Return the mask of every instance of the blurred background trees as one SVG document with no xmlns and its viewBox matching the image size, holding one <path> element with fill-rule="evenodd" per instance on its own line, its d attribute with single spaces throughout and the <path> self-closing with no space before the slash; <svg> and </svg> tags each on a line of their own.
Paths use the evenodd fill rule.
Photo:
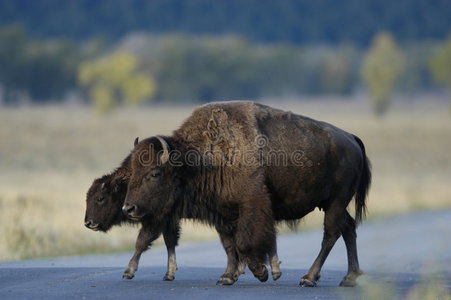
<svg viewBox="0 0 451 300">
<path fill-rule="evenodd" d="M 154 82 L 147 74 L 137 72 L 137 61 L 135 57 L 127 52 L 120 51 L 93 61 L 87 61 L 80 64 L 78 75 L 78 81 L 80 85 L 87 93 L 92 100 L 97 111 L 101 113 L 105 113 L 113 109 L 119 104 L 136 104 L 151 96 L 154 91 Z"/>
<path fill-rule="evenodd" d="M 440 85 L 451 91 L 451 35 L 447 40 L 442 43 L 435 52 L 430 59 L 429 64 L 430 71 L 432 75 L 434 80 Z"/>
<path fill-rule="evenodd" d="M 369 93 L 373 103 L 374 110 L 377 115 L 382 115 L 387 112 L 391 99 L 393 90 L 404 65 L 404 56 L 398 48 L 390 34 L 384 32 L 375 36 L 374 40 L 363 62 L 362 71 L 363 78 L 368 88 Z"/>
<path fill-rule="evenodd" d="M 1 97 L 5 103 L 10 104 L 27 100 L 39 103 L 53 101 L 61 101 L 68 92 L 76 89 L 76 71 L 82 59 L 80 51 L 74 42 L 66 40 L 50 40 L 45 42 L 33 39 L 28 36 L 23 28 L 19 26 L 0 27 L 0 86 L 2 93 Z"/>
<path fill-rule="evenodd" d="M 42 0 L 38 1 L 22 0 L 0 0 L 0 25 L 20 23 L 35 37 L 68 38 L 79 40 L 91 39 L 93 35 L 108 37 L 113 40 L 119 39 L 131 32 L 149 32 L 163 34 L 176 32 L 189 35 L 240 35 L 253 42 L 264 43 L 313 44 L 339 44 L 343 42 L 352 42 L 359 46 L 367 46 L 378 31 L 391 32 L 396 40 L 401 42 L 430 39 L 443 39 L 449 34 L 450 26 L 449 18 L 451 6 L 449 0 L 436 0 L 432 2 L 421 0 L 400 0 L 396 1 L 384 0 L 341 0 L 339 4 L 334 0 L 313 1 L 309 0 L 286 0 L 282 1 L 264 0 L 229 0 L 225 1 L 205 0 L 182 1 L 178 0 L 65 0 Z"/>
<path fill-rule="evenodd" d="M 100 113 L 110 111 L 118 105 L 152 101 L 156 102 L 211 101 L 216 100 L 296 97 L 300 95 L 322 96 L 326 95 L 351 96 L 366 87 L 374 102 L 375 112 L 381 114 L 388 110 L 391 93 L 419 93 L 437 91 L 450 85 L 449 65 L 450 47 L 445 41 L 451 30 L 451 2 L 447 0 L 436 0 L 433 5 L 421 0 L 380 1 L 360 0 L 342 0 L 338 6 L 333 0 L 320 1 L 292 0 L 283 1 L 249 0 L 210 1 L 140 0 L 127 1 L 113 0 L 28 1 L 24 0 L 0 0 L 0 103 L 13 104 L 24 102 L 61 102 L 76 95 L 81 99 L 91 101 Z"/>
</svg>

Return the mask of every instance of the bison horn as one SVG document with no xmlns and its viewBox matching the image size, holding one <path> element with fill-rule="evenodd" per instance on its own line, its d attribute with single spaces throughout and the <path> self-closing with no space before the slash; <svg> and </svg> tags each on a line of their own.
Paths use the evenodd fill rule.
<svg viewBox="0 0 451 300">
<path fill-rule="evenodd" d="M 165 164 L 169 159 L 169 146 L 165 140 L 160 136 L 156 136 L 156 137 L 160 142 L 162 146 L 163 150 L 163 152 L 160 158 L 161 162 L 161 164 Z"/>
<path fill-rule="evenodd" d="M 134 147 L 136 147 L 136 145 L 137 145 L 139 141 L 139 137 L 136 137 L 134 141 Z"/>
</svg>

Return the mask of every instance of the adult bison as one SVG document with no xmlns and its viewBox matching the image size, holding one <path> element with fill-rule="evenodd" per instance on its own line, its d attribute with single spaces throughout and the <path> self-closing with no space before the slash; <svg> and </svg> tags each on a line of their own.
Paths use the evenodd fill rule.
<svg viewBox="0 0 451 300">
<path fill-rule="evenodd" d="M 192 114 L 172 136 L 166 137 L 157 136 L 143 140 L 135 146 L 131 156 L 132 173 L 123 210 L 133 221 L 151 217 L 155 229 L 170 220 L 177 221 L 181 218 L 193 218 L 215 227 L 219 233 L 228 258 L 227 269 L 220 279 L 227 279 L 233 283 L 238 265 L 238 257 L 243 257 L 256 278 L 262 281 L 267 279 L 268 273 L 264 263 L 275 243 L 275 224 L 280 221 L 296 222 L 317 207 L 325 212 L 324 223 L 324 234 L 320 252 L 307 274 L 300 279 L 300 286 L 315 286 L 320 276 L 321 268 L 337 239 L 342 235 L 346 244 L 348 261 L 348 272 L 341 282 L 341 286 L 355 286 L 357 277 L 361 274 L 357 256 L 355 227 L 365 215 L 366 208 L 365 201 L 371 180 L 370 166 L 363 144 L 359 138 L 329 124 L 252 102 L 236 101 L 238 102 L 213 103 L 197 108 Z M 347 207 L 353 196 L 355 200 L 356 222 L 347 211 Z"/>
<path fill-rule="evenodd" d="M 177 269 L 175 247 L 177 246 L 180 234 L 180 224 L 176 221 L 169 220 L 162 226 L 155 228 L 152 227 L 151 216 L 141 219 L 140 222 L 128 219 L 122 212 L 122 208 L 125 198 L 128 184 L 131 174 L 131 167 L 130 163 L 131 155 L 128 155 L 123 161 L 119 167 L 112 172 L 94 180 L 88 191 L 86 201 L 85 226 L 91 230 L 107 232 L 114 226 L 118 226 L 129 223 L 141 223 L 141 228 L 136 241 L 135 251 L 123 275 L 123 279 L 132 279 L 138 268 L 140 258 L 143 252 L 149 248 L 154 240 L 162 234 L 168 252 L 167 271 L 163 279 L 166 281 L 171 281 L 175 279 L 175 273 Z M 276 249 L 275 245 L 270 258 L 273 279 L 277 280 L 281 275 Z M 245 265 L 242 262 L 234 275 L 236 279 L 244 272 Z M 227 278 L 226 280 L 218 283 L 220 284 L 227 284 Z M 135 139 L 135 146 L 139 140 Z"/>
</svg>

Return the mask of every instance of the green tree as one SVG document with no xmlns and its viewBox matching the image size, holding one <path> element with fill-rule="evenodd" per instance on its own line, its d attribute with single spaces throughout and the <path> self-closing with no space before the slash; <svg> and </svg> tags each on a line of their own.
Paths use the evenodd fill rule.
<svg viewBox="0 0 451 300">
<path fill-rule="evenodd" d="M 445 87 L 446 89 L 451 90 L 451 36 L 439 47 L 437 51 L 432 57 L 429 62 L 429 70 L 436 83 Z"/>
<path fill-rule="evenodd" d="M 22 67 L 22 75 L 21 80 L 28 95 L 36 102 L 44 102 L 63 99 L 67 92 L 76 88 L 76 80 L 77 68 L 82 59 L 77 46 L 69 42 L 63 41 L 47 41 L 45 42 L 29 42 L 25 59 L 25 63 Z"/>
<path fill-rule="evenodd" d="M 356 56 L 355 51 L 352 46 L 343 46 L 338 48 L 333 48 L 325 52 L 322 56 L 319 66 L 317 82 L 319 87 L 319 92 L 325 94 L 350 94 L 354 86 L 356 75 L 355 68 L 352 70 L 353 64 L 352 58 Z"/>
<path fill-rule="evenodd" d="M 24 86 L 21 80 L 23 75 L 22 73 L 25 57 L 26 48 L 28 39 L 22 27 L 17 26 L 0 27 L 0 86 L 2 89 L 3 97 L 6 103 L 12 103 L 16 101 L 18 91 L 24 88 Z"/>
<path fill-rule="evenodd" d="M 117 52 L 97 60 L 82 63 L 79 68 L 78 75 L 79 84 L 85 89 L 93 102 L 96 109 L 99 113 L 105 113 L 110 111 L 115 108 L 118 104 L 127 104 L 131 105 L 136 104 L 152 96 L 155 89 L 155 85 L 153 80 L 150 76 L 138 71 L 136 58 L 128 52 L 122 51 Z"/>
<path fill-rule="evenodd" d="M 404 56 L 389 33 L 383 32 L 376 35 L 364 59 L 362 70 L 363 79 L 368 89 L 371 98 L 373 102 L 374 110 L 377 115 L 382 115 L 386 113 L 389 107 L 391 100 L 391 96 L 404 65 Z"/>
<path fill-rule="evenodd" d="M 178 36 L 170 36 L 163 40 L 163 45 L 160 51 L 159 64 L 157 71 L 159 81 L 158 88 L 158 99 L 165 101 L 184 101 L 189 100 L 204 101 L 244 98 L 253 98 L 258 96 L 258 85 L 255 72 L 255 56 L 250 45 L 245 40 L 235 37 L 230 37 L 221 39 L 217 38 L 205 37 L 190 38 L 176 35 Z"/>
<path fill-rule="evenodd" d="M 9 26 L 0 28 L 0 85 L 4 100 L 9 105 L 21 100 L 20 98 L 24 96 L 34 101 L 41 102 L 62 99 L 67 92 L 74 89 L 76 85 L 76 73 L 77 67 L 81 59 L 80 49 L 74 44 L 70 42 L 62 40 L 46 41 L 31 40 L 20 26 Z"/>
</svg>

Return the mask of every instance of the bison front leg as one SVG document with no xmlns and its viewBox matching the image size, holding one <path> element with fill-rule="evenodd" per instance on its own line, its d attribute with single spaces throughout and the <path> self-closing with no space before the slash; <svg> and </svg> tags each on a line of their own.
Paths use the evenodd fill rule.
<svg viewBox="0 0 451 300">
<path fill-rule="evenodd" d="M 268 271 L 265 265 L 268 257 L 274 258 L 272 254 L 275 244 L 275 231 L 274 222 L 272 214 L 271 204 L 268 197 L 261 195 L 257 198 L 252 198 L 247 201 L 243 202 L 240 208 L 235 237 L 236 245 L 239 253 L 245 260 L 249 268 L 256 278 L 263 282 L 267 281 L 268 277 Z"/>
<path fill-rule="evenodd" d="M 175 273 L 177 270 L 176 255 L 175 250 L 175 246 L 173 247 L 168 247 L 167 250 L 168 256 L 167 267 L 167 271 L 164 277 L 163 278 L 164 281 L 173 281 L 175 278 Z"/>
<path fill-rule="evenodd" d="M 216 284 L 219 285 L 233 285 L 237 281 L 239 276 L 241 275 L 241 271 L 240 267 L 244 269 L 240 262 L 234 241 L 232 237 L 226 234 L 219 233 L 221 242 L 226 252 L 227 258 L 227 265 L 226 269 L 219 279 Z"/>
<path fill-rule="evenodd" d="M 278 280 L 281 277 L 282 273 L 280 269 L 280 265 L 281 263 L 278 258 L 277 251 L 277 246 L 276 239 L 274 239 L 274 243 L 271 249 L 271 251 L 269 255 L 269 264 L 270 262 L 272 276 L 274 281 Z"/>
<path fill-rule="evenodd" d="M 133 279 L 134 275 L 138 268 L 139 261 L 142 253 L 148 249 L 153 241 L 158 238 L 161 233 L 155 233 L 151 232 L 149 228 L 143 226 L 140 231 L 137 238 L 135 247 L 135 251 L 132 257 L 129 262 L 127 269 L 124 271 L 123 276 L 124 279 Z"/>
<path fill-rule="evenodd" d="M 168 229 L 163 232 L 164 239 L 167 249 L 168 256 L 167 265 L 167 271 L 163 279 L 165 281 L 171 281 L 175 279 L 175 273 L 177 269 L 176 256 L 175 247 L 177 246 L 179 238 L 180 226 L 178 223 L 176 226 L 170 226 L 173 227 Z"/>
</svg>

